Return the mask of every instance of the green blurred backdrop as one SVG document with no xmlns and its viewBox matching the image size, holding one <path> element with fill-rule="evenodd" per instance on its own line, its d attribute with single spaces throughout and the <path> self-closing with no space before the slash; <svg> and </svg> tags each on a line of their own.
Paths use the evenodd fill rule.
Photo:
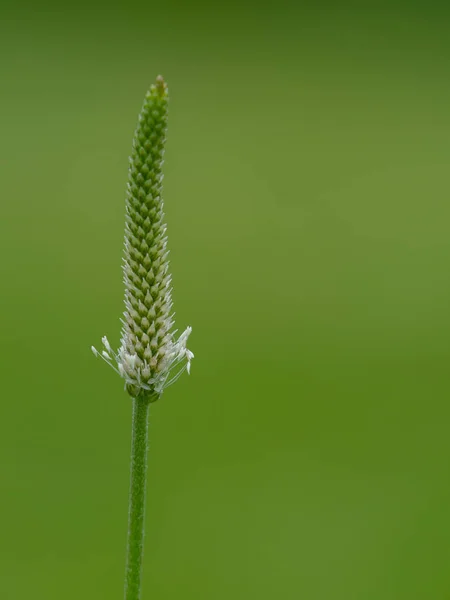
<svg viewBox="0 0 450 600">
<path fill-rule="evenodd" d="M 122 307 L 121 258 L 127 157 L 145 89 L 159 72 L 170 82 L 171 100 L 165 191 L 178 326 L 192 325 L 193 369 L 152 408 L 147 540 L 143 599 L 442 600 L 450 598 L 450 405 L 450 226 L 450 147 L 449 10 L 442 4 L 319 4 L 294 7 L 283 1 L 271 4 L 216 4 L 16 5 L 4 9 L 0 28 L 1 94 L 0 132 L 2 401 L 0 405 L 0 590 L 1 600 L 92 600 L 122 598 L 127 507 L 130 404 L 119 379 L 89 352 L 105 333 L 117 345 Z"/>
</svg>

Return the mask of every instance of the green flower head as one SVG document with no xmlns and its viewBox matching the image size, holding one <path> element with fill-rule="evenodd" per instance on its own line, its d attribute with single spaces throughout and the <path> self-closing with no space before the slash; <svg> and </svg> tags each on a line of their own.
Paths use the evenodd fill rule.
<svg viewBox="0 0 450 600">
<path fill-rule="evenodd" d="M 100 353 L 92 346 L 94 354 L 103 358 L 125 381 L 125 387 L 131 396 L 146 396 L 155 401 L 167 386 L 174 382 L 184 370 L 190 371 L 190 363 L 194 354 L 185 346 L 191 331 L 190 326 L 177 338 L 173 330 L 174 320 L 173 315 L 166 229 L 162 196 L 162 172 L 168 113 L 168 88 L 160 75 L 146 94 L 135 133 L 129 167 L 126 201 L 126 214 L 123 271 L 125 288 L 125 308 L 122 329 L 121 345 L 117 352 L 113 351 L 106 337 L 102 339 L 103 349 Z"/>
</svg>

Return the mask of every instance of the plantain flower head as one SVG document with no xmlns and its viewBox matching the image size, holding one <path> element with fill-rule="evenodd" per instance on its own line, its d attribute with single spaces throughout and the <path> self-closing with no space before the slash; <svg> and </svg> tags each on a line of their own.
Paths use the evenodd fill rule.
<svg viewBox="0 0 450 600">
<path fill-rule="evenodd" d="M 94 354 L 104 359 L 125 381 L 125 388 L 132 397 L 145 396 L 154 401 L 159 397 L 165 388 L 176 380 L 185 369 L 189 373 L 193 354 L 186 346 L 191 330 L 190 326 L 176 339 L 176 331 L 172 330 L 174 324 L 171 279 L 168 256 L 166 228 L 162 195 L 162 171 L 168 112 L 168 89 L 163 79 L 160 75 L 147 92 L 134 136 L 128 175 L 123 270 L 125 289 L 125 308 L 122 321 L 121 344 L 117 352 L 113 351 L 106 337 L 102 338 L 103 348 L 101 352 L 92 347 Z"/>
</svg>

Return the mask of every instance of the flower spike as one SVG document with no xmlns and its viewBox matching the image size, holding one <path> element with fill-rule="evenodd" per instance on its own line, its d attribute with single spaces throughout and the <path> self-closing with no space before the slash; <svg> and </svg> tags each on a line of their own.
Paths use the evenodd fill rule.
<svg viewBox="0 0 450 600">
<path fill-rule="evenodd" d="M 162 195 L 162 172 L 168 113 L 168 89 L 164 80 L 160 75 L 146 94 L 134 136 L 128 174 L 123 271 L 125 290 L 125 309 L 122 321 L 121 344 L 117 352 L 113 351 L 106 337 L 102 338 L 103 349 L 100 353 L 92 346 L 93 352 L 111 366 L 125 381 L 126 390 L 132 397 L 145 396 L 153 401 L 159 398 L 165 388 L 173 383 L 185 369 L 189 373 L 193 354 L 186 346 L 191 330 L 190 326 L 177 338 L 172 330 L 174 322 L 171 281 L 169 269 L 166 228 Z"/>
</svg>

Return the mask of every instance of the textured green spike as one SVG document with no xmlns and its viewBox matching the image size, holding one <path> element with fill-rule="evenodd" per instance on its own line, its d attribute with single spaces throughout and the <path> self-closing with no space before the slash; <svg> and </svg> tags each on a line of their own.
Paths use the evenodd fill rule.
<svg viewBox="0 0 450 600">
<path fill-rule="evenodd" d="M 166 228 L 162 195 L 163 164 L 168 114 L 168 87 L 160 75 L 146 94 L 135 133 L 129 167 L 127 188 L 124 257 L 125 308 L 122 331 L 121 346 L 117 352 L 113 352 L 107 339 L 103 337 L 104 350 L 100 353 L 93 347 L 94 353 L 100 356 L 124 378 L 127 391 L 132 396 L 146 396 L 153 400 L 157 399 L 165 387 L 174 381 L 185 368 L 189 371 L 193 354 L 185 346 L 191 330 L 189 326 L 176 341 L 171 330 L 173 325 L 171 289 L 171 277 L 169 271 Z M 175 373 L 170 377 L 173 368 Z"/>
</svg>

